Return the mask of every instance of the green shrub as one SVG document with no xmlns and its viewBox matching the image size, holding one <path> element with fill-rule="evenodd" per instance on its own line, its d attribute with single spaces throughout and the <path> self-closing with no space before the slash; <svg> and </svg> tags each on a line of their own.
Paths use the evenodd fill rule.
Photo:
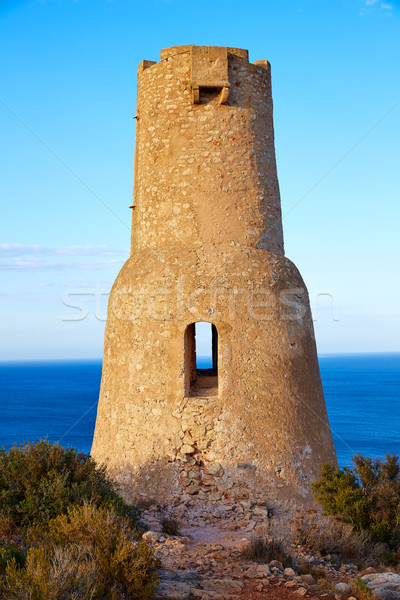
<svg viewBox="0 0 400 600">
<path fill-rule="evenodd" d="M 361 578 L 358 578 L 354 581 L 353 586 L 354 590 L 358 597 L 365 598 L 369 598 L 371 597 L 371 593 L 368 588 L 366 584 Z"/>
<path fill-rule="evenodd" d="M 14 559 L 19 566 L 23 566 L 25 563 L 25 555 L 16 545 L 0 544 L 0 573 L 4 572 L 6 568 L 8 562 L 12 561 Z"/>
<path fill-rule="evenodd" d="M 131 527 L 129 519 L 117 515 L 112 508 L 98 507 L 86 502 L 83 506 L 71 507 L 66 515 L 61 515 L 50 521 L 45 529 L 36 538 L 27 553 L 26 568 L 21 568 L 14 558 L 7 563 L 2 597 L 19 600 L 89 600 L 118 600 L 122 598 L 133 600 L 146 600 L 152 597 L 157 579 L 155 572 L 158 563 L 154 558 L 152 549 L 143 542 L 135 542 L 136 532 Z"/>
<path fill-rule="evenodd" d="M 354 526 L 356 530 L 366 532 L 374 544 L 383 543 L 387 545 L 393 558 L 400 549 L 400 464 L 397 456 L 386 455 L 386 461 L 356 455 L 353 459 L 354 468 L 335 469 L 332 465 L 323 464 L 323 469 L 319 480 L 312 484 L 314 497 L 323 508 L 326 514 L 334 516 L 341 520 Z"/>
<path fill-rule="evenodd" d="M 8 451 L 0 449 L 0 541 L 0 597 L 9 600 L 118 600 L 146 600 L 152 597 L 157 579 L 155 572 L 158 562 L 154 559 L 152 550 L 143 542 L 138 541 L 138 514 L 136 509 L 127 505 L 118 494 L 103 468 L 99 468 L 90 456 L 42 440 L 34 444 L 29 443 L 19 447 L 15 446 Z M 14 543 L 16 539 L 23 552 Z"/>
<path fill-rule="evenodd" d="M 81 505 L 88 500 L 97 506 L 113 507 L 117 513 L 127 516 L 133 523 L 137 523 L 138 517 L 136 510 L 126 504 L 114 489 L 113 483 L 107 476 L 104 468 L 98 467 L 93 459 L 88 455 L 42 440 L 36 443 L 29 443 L 19 446 L 14 446 L 8 451 L 0 448 L 0 519 L 11 519 L 15 526 L 43 525 L 58 515 L 65 513 L 71 505 Z"/>
</svg>

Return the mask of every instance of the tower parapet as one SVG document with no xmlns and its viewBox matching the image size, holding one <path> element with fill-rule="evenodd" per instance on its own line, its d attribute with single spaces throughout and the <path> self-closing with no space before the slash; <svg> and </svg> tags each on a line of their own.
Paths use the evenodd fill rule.
<svg viewBox="0 0 400 600">
<path fill-rule="evenodd" d="M 310 500 L 309 482 L 318 475 L 320 463 L 336 461 L 320 378 L 307 288 L 295 266 L 284 255 L 279 189 L 275 159 L 270 68 L 268 61 L 249 62 L 246 49 L 186 46 L 162 49 L 160 62 L 144 61 L 139 65 L 131 258 L 125 263 L 113 287 L 109 301 L 100 398 L 92 452 L 95 458 L 108 466 L 129 496 L 146 495 L 168 501 L 175 497 L 220 501 L 247 499 Z M 211 362 L 206 369 L 200 365 L 196 324 L 206 321 L 211 325 Z"/>
</svg>

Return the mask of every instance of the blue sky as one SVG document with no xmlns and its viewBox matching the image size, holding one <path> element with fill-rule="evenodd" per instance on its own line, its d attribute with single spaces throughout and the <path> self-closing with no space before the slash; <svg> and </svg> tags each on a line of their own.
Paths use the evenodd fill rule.
<svg viewBox="0 0 400 600">
<path fill-rule="evenodd" d="M 248 48 L 251 60 L 268 59 L 272 65 L 276 149 L 283 210 L 286 253 L 298 266 L 309 288 L 319 352 L 400 351 L 399 283 L 400 97 L 400 4 L 398 0 L 285 0 L 197 2 L 178 0 L 137 2 L 125 0 L 1 0 L 0 5 L 0 97 L 1 163 L 0 196 L 2 216 L 0 223 L 0 359 L 101 357 L 108 290 L 129 252 L 135 124 L 136 70 L 141 59 L 158 60 L 160 48 L 181 44 L 224 45 Z M 82 310 L 67 305 L 81 303 Z"/>
</svg>

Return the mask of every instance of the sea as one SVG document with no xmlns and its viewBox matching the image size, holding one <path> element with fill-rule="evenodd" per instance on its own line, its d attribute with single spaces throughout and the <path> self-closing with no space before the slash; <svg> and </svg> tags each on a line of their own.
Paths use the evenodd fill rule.
<svg viewBox="0 0 400 600">
<path fill-rule="evenodd" d="M 86 453 L 90 452 L 94 430 L 102 367 L 102 360 L 0 362 L 0 445 L 8 449 L 13 445 L 44 438 Z M 351 466 L 352 457 L 358 453 L 373 458 L 385 458 L 385 453 L 400 455 L 400 353 L 323 355 L 318 357 L 330 424 L 340 467 Z M 208 359 L 203 357 L 197 366 L 204 368 L 208 366 Z"/>
</svg>

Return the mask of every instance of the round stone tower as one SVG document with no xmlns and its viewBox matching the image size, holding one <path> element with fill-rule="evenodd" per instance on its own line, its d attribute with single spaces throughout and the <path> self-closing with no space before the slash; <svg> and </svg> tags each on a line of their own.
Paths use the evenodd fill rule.
<svg viewBox="0 0 400 600">
<path fill-rule="evenodd" d="M 92 454 L 101 463 L 105 463 L 130 497 L 146 496 L 169 502 L 176 497 L 227 502 L 248 499 L 256 501 L 286 500 L 305 501 L 310 498 L 310 483 L 318 474 L 321 462 L 337 463 L 323 395 L 307 290 L 297 269 L 284 255 L 280 200 L 275 158 L 270 69 L 268 61 L 249 63 L 247 50 L 222 47 L 198 47 L 191 45 L 162 49 L 160 62 L 143 61 L 138 68 L 137 124 L 133 202 L 132 251 L 115 282 L 110 297 L 106 330 L 102 382 Z M 203 369 L 196 352 L 196 322 L 211 323 L 211 363 Z"/>
</svg>

